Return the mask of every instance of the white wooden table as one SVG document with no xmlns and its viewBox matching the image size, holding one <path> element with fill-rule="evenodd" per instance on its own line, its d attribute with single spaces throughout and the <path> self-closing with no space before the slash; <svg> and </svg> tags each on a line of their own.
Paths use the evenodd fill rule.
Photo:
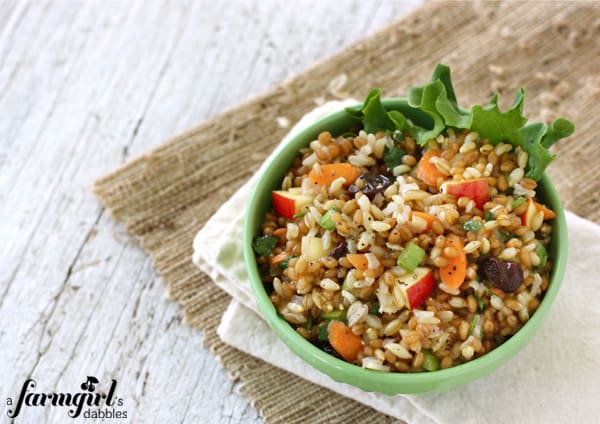
<svg viewBox="0 0 600 424">
<path fill-rule="evenodd" d="M 397 18 L 420 2 L 321 1 L 203 1 L 192 2 L 0 3 L 0 373 L 1 421 L 7 418 L 6 397 L 16 400 L 27 377 L 37 380 L 36 392 L 78 392 L 87 375 L 96 376 L 104 389 L 114 378 L 128 418 L 136 422 L 262 422 L 259 414 L 236 391 L 225 370 L 202 345 L 202 333 L 181 324 L 182 308 L 166 298 L 164 288 L 143 251 L 118 223 L 113 222 L 90 190 L 93 180 L 178 133 L 254 95 Z M 68 422 L 66 407 L 25 407 L 16 422 Z"/>
</svg>

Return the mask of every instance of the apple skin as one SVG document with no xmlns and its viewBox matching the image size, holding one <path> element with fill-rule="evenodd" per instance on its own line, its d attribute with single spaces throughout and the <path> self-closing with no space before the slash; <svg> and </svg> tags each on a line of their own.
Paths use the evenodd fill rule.
<svg viewBox="0 0 600 424">
<path fill-rule="evenodd" d="M 432 270 L 426 267 L 416 267 L 413 271 L 398 278 L 397 281 L 400 284 L 407 301 L 406 303 L 411 310 L 421 305 L 431 294 L 435 285 L 435 281 Z"/>
<path fill-rule="evenodd" d="M 448 194 L 454 195 L 457 199 L 461 197 L 467 197 L 473 199 L 478 209 L 482 209 L 484 204 L 489 200 L 489 187 L 487 178 L 476 178 L 478 179 L 473 179 L 461 181 L 449 181 L 442 184 L 441 191 Z"/>
<path fill-rule="evenodd" d="M 279 215 L 289 219 L 293 219 L 295 215 L 302 212 L 305 207 L 311 204 L 313 200 L 312 197 L 299 193 L 282 190 L 278 190 L 276 191 L 272 191 L 272 201 L 274 209 Z"/>
</svg>

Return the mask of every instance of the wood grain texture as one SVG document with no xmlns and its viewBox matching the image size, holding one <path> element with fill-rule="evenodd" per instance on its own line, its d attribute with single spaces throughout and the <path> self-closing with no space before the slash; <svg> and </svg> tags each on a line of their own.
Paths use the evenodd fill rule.
<svg viewBox="0 0 600 424">
<path fill-rule="evenodd" d="M 0 369 L 2 417 L 6 417 L 5 397 L 17 395 L 25 378 L 37 379 L 39 391 L 75 391 L 87 375 L 96 375 L 102 382 L 115 378 L 129 417 L 136 421 L 177 422 L 262 422 L 256 411 L 235 392 L 235 384 L 202 344 L 202 335 L 181 323 L 181 307 L 166 298 L 161 282 L 144 253 L 122 228 L 113 222 L 90 191 L 92 181 L 166 139 L 270 87 L 398 17 L 419 2 L 305 1 L 290 6 L 286 1 L 239 1 L 83 3 L 0 3 L 0 249 Z M 28 408 L 22 413 L 20 422 L 65 422 L 65 409 Z"/>
</svg>

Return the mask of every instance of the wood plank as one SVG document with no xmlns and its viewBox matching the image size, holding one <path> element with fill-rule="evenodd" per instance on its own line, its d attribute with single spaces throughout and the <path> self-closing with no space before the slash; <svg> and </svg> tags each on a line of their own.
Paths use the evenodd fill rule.
<svg viewBox="0 0 600 424">
<path fill-rule="evenodd" d="M 161 2 L 149 3 L 113 3 L 109 9 L 102 3 L 3 3 L 0 9 L 0 186 L 0 323 L 2 397 L 17 396 L 25 377 L 36 378 L 39 390 L 75 391 L 87 375 L 95 375 L 103 382 L 115 377 L 130 418 L 141 421 L 261 422 L 260 416 L 234 389 L 234 385 L 209 351 L 201 347 L 202 335 L 180 323 L 182 309 L 164 296 L 164 288 L 146 255 L 118 224 L 109 218 L 89 191 L 93 180 L 183 130 L 254 95 L 400 15 L 414 3 L 345 2 L 345 10 L 334 2 L 301 2 L 293 9 L 284 1 L 214 3 L 216 2 Z M 28 408 L 21 415 L 23 422 L 64 421 L 64 409 Z"/>
</svg>

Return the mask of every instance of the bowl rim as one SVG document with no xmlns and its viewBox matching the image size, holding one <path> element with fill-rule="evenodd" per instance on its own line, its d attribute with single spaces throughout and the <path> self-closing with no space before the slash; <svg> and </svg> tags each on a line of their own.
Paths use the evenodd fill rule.
<svg viewBox="0 0 600 424">
<path fill-rule="evenodd" d="M 538 186 L 556 214 L 553 224 L 553 240 L 560 240 L 561 245 L 553 244 L 554 263 L 550 279 L 551 283 L 544 295 L 537 310 L 520 329 L 500 346 L 474 360 L 442 370 L 418 373 L 401 373 L 370 370 L 344 361 L 324 352 L 301 336 L 282 318 L 278 314 L 265 291 L 259 275 L 253 250 L 251 246 L 252 239 L 256 234 L 250 230 L 253 226 L 253 211 L 257 210 L 257 200 L 261 191 L 266 189 L 273 177 L 271 175 L 278 163 L 295 144 L 308 145 L 312 134 L 333 121 L 347 118 L 348 114 L 343 109 L 315 121 L 291 137 L 285 144 L 281 145 L 261 170 L 258 180 L 251 193 L 244 221 L 243 240 L 243 249 L 246 268 L 255 298 L 263 317 L 278 336 L 293 352 L 303 360 L 335 380 L 351 384 L 368 391 L 377 391 L 388 394 L 424 392 L 418 387 L 429 386 L 433 388 L 424 391 L 436 390 L 442 381 L 454 381 L 458 380 L 458 384 L 448 384 L 442 390 L 466 383 L 489 373 L 510 359 L 527 344 L 547 314 L 559 291 L 566 267 L 567 253 L 567 230 L 564 210 L 555 188 L 547 175 L 543 175 Z M 392 110 L 396 108 L 408 107 L 405 98 L 382 98 L 383 105 Z M 295 149 L 296 156 L 299 149 Z"/>
</svg>

